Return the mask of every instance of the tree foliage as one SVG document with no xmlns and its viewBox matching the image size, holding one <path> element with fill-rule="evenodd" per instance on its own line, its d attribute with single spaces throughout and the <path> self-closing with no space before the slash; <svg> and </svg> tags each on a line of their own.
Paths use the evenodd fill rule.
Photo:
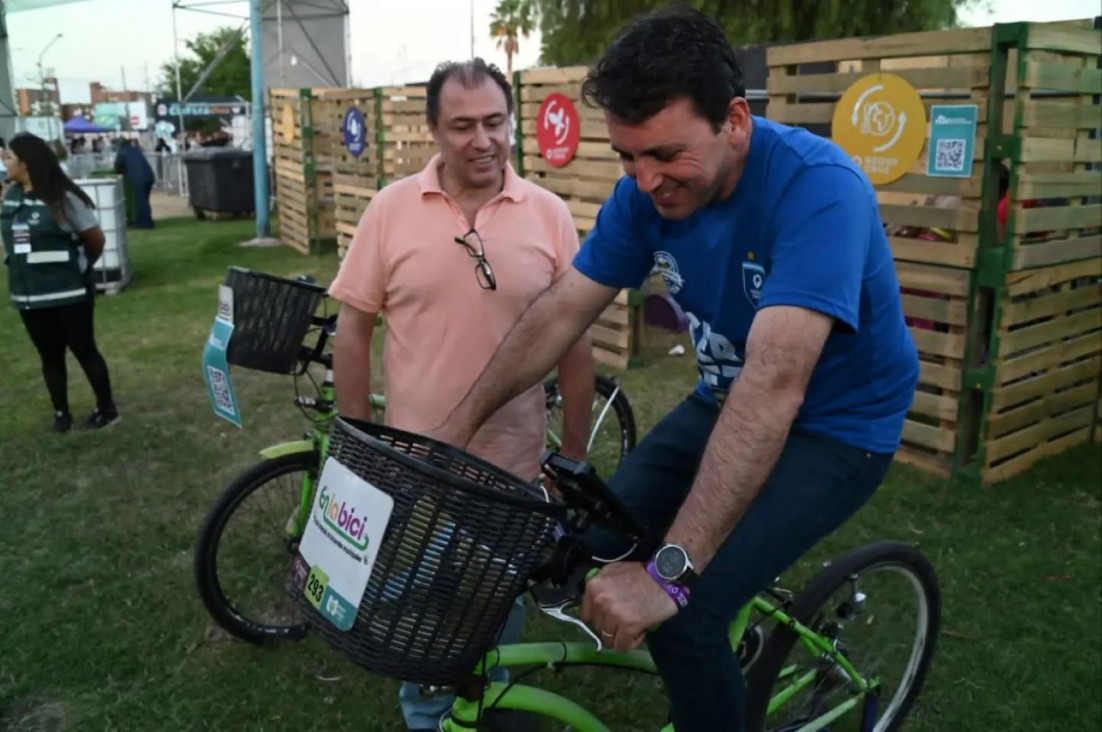
<svg viewBox="0 0 1102 732">
<path fill-rule="evenodd" d="M 737 45 L 817 40 L 950 28 L 958 25 L 958 10 L 978 4 L 983 0 L 690 0 L 684 3 L 705 11 L 719 20 L 731 42 Z M 534 0 L 539 13 L 541 37 L 541 64 L 560 66 L 589 63 L 595 60 L 621 28 L 633 17 L 647 11 L 673 4 L 670 0 Z"/>
<path fill-rule="evenodd" d="M 222 27 L 208 33 L 200 33 L 193 39 L 186 41 L 187 54 L 180 54 L 180 75 L 182 94 L 186 95 L 212 60 L 216 57 L 225 44 L 232 43 L 229 51 L 219 64 L 206 78 L 195 94 L 208 95 L 239 96 L 249 101 L 251 95 L 251 75 L 250 60 L 243 35 L 231 27 Z M 163 64 L 157 90 L 160 96 L 176 99 L 176 65 L 174 59 Z"/>
<path fill-rule="evenodd" d="M 535 11 L 531 0 L 499 0 L 490 21 L 490 36 L 496 40 L 497 47 L 505 50 L 507 61 L 506 74 L 511 78 L 513 57 L 519 50 L 519 39 L 528 37 L 535 28 Z"/>
</svg>

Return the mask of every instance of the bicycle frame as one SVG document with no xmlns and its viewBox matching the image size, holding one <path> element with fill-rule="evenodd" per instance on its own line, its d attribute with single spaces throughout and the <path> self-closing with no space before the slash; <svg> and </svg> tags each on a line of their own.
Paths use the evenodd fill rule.
<svg viewBox="0 0 1102 732">
<path fill-rule="evenodd" d="M 481 712 L 492 707 L 530 712 L 558 720 L 582 732 L 606 732 L 608 728 L 588 710 L 558 694 L 532 686 L 493 682 L 484 688 L 481 699 L 467 699 L 457 693 L 449 716 L 442 721 L 443 732 L 463 732 L 478 721 Z M 530 667 L 537 666 L 548 668 L 583 664 L 654 673 L 656 669 L 650 654 L 642 649 L 627 653 L 599 651 L 590 643 L 571 642 L 567 643 L 545 642 L 503 645 L 490 650 L 479 665 L 473 678 L 478 678 L 494 668 Z M 815 732 L 857 707 L 868 694 L 877 688 L 876 679 L 866 680 L 828 638 L 816 633 L 761 596 L 757 596 L 740 610 L 731 626 L 729 636 L 733 648 L 739 645 L 754 612 L 790 628 L 797 633 L 804 648 L 814 656 L 836 663 L 856 690 L 854 696 L 799 728 L 799 732 Z M 798 693 L 816 681 L 819 672 L 811 670 L 776 693 L 769 703 L 769 713 L 773 714 Z M 659 732 L 674 732 L 673 724 L 666 724 Z"/>
</svg>

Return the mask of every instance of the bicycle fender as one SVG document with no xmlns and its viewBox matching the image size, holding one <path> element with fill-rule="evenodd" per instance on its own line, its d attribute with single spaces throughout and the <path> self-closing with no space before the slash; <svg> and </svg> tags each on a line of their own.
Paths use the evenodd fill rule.
<svg viewBox="0 0 1102 732">
<path fill-rule="evenodd" d="M 313 452 L 315 448 L 313 441 L 308 439 L 292 441 L 277 444 L 266 448 L 260 451 L 260 455 L 266 459 L 272 459 L 292 454 Z"/>
</svg>

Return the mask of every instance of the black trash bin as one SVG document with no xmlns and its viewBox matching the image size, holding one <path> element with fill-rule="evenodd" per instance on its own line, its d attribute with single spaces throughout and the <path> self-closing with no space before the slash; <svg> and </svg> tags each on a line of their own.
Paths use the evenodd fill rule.
<svg viewBox="0 0 1102 732">
<path fill-rule="evenodd" d="M 184 158 L 187 174 L 190 206 L 196 211 L 196 215 L 202 217 L 203 212 L 217 212 L 244 215 L 252 214 L 255 208 L 255 202 L 252 152 L 235 148 L 204 148 L 186 154 Z"/>
</svg>

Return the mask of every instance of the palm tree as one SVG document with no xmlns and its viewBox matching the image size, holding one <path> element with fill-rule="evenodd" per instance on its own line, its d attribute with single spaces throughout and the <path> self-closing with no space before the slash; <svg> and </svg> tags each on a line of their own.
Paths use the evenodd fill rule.
<svg viewBox="0 0 1102 732">
<path fill-rule="evenodd" d="M 519 37 L 527 38 L 533 30 L 535 25 L 535 14 L 531 0 L 499 0 L 491 18 L 490 27 L 490 34 L 497 42 L 497 47 L 505 51 L 507 59 L 506 76 L 511 79 L 513 55 L 519 51 Z"/>
</svg>

